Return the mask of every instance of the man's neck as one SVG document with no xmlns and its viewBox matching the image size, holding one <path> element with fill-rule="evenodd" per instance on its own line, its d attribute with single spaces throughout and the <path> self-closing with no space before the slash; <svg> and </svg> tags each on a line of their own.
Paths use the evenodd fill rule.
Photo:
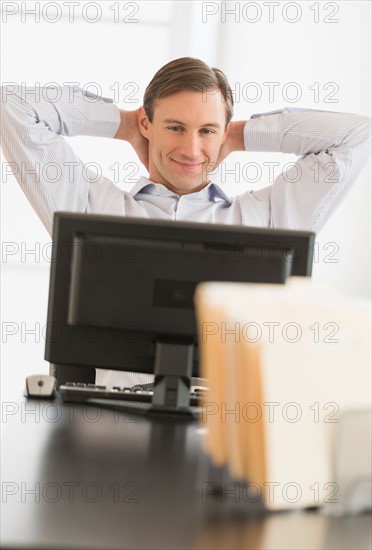
<svg viewBox="0 0 372 550">
<path fill-rule="evenodd" d="M 162 185 L 167 188 L 167 189 L 180 196 L 186 195 L 198 192 L 205 188 L 210 182 L 211 181 L 204 182 L 199 186 L 191 189 L 187 189 L 183 190 L 178 189 L 168 182 L 157 182 L 156 179 L 151 177 L 151 175 L 150 174 L 149 179 L 154 183 L 156 183 Z"/>
</svg>

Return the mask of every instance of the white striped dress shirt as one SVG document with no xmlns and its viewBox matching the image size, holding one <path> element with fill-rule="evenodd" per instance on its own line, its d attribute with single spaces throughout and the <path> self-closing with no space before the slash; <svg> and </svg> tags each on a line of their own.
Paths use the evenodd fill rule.
<svg viewBox="0 0 372 550">
<path fill-rule="evenodd" d="M 79 212 L 250 226 L 295 229 L 319 232 L 349 192 L 370 155 L 371 120 L 367 117 L 355 114 L 308 109 L 285 108 L 267 113 L 255 114 L 244 124 L 244 142 L 246 150 L 252 152 L 279 152 L 299 155 L 295 165 L 275 179 L 274 183 L 256 191 L 248 190 L 237 196 L 228 197 L 216 182 L 212 181 L 200 191 L 180 196 L 174 193 L 161 184 L 142 177 L 130 192 L 122 190 L 106 177 L 97 178 L 97 174 L 88 170 L 63 137 L 81 135 L 113 138 L 120 125 L 119 109 L 110 98 L 100 98 L 82 91 L 79 87 L 41 88 L 35 92 L 34 88 L 3 86 L 1 90 L 1 144 L 4 155 L 24 193 L 51 236 L 54 211 Z M 120 386 L 153 381 L 149 375 L 97 370 L 97 382 Z"/>
</svg>

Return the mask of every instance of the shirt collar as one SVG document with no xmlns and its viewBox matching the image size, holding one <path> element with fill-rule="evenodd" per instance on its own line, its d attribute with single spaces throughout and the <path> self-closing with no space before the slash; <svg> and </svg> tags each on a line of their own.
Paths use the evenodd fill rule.
<svg viewBox="0 0 372 550">
<path fill-rule="evenodd" d="M 162 184 L 153 182 L 149 179 L 147 177 L 141 176 L 139 180 L 129 192 L 129 193 L 133 198 L 140 193 L 161 196 L 180 197 L 180 196 L 168 189 Z M 191 193 L 185 196 L 189 197 L 195 200 L 201 200 L 206 199 L 212 202 L 224 201 L 231 204 L 232 200 L 224 193 L 220 186 L 212 182 L 211 181 L 208 185 L 198 192 Z"/>
</svg>

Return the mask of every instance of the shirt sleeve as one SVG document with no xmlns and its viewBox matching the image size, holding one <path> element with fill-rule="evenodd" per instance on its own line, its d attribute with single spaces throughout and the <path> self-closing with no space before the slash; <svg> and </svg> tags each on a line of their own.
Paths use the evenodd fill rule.
<svg viewBox="0 0 372 550">
<path fill-rule="evenodd" d="M 286 108 L 276 111 L 253 115 L 244 126 L 244 141 L 246 150 L 252 152 L 278 152 L 294 154 L 300 156 L 295 163 L 289 163 L 289 167 L 276 178 L 273 185 L 241 196 L 241 209 L 245 206 L 244 195 L 250 199 L 249 204 L 254 203 L 261 216 L 266 217 L 265 224 L 270 227 L 306 230 L 318 233 L 339 206 L 352 187 L 370 155 L 371 127 L 371 118 L 356 114 L 296 108 Z"/>
<path fill-rule="evenodd" d="M 52 234 L 53 217 L 55 211 L 87 212 L 91 182 L 102 187 L 101 199 L 103 204 L 115 187 L 113 183 L 102 177 L 97 182 L 97 172 L 91 173 L 62 136 L 71 136 L 82 135 L 112 138 L 116 133 L 120 124 L 120 111 L 110 98 L 102 98 L 86 92 L 76 86 L 50 87 L 38 88 L 11 86 L 1 86 L 1 147 L 11 170 L 29 201 L 50 235 Z"/>
</svg>

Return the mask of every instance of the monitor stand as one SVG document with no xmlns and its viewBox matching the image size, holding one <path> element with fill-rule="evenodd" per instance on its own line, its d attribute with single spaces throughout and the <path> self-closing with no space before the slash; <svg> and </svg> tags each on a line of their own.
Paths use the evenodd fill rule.
<svg viewBox="0 0 372 550">
<path fill-rule="evenodd" d="M 188 340 L 168 340 L 164 339 L 156 342 L 155 354 L 154 373 L 155 377 L 154 384 L 154 391 L 152 403 L 146 414 L 152 416 L 165 416 L 169 415 L 190 420 L 195 418 L 195 412 L 190 406 L 190 390 L 194 352 L 194 345 L 192 341 Z"/>
</svg>

